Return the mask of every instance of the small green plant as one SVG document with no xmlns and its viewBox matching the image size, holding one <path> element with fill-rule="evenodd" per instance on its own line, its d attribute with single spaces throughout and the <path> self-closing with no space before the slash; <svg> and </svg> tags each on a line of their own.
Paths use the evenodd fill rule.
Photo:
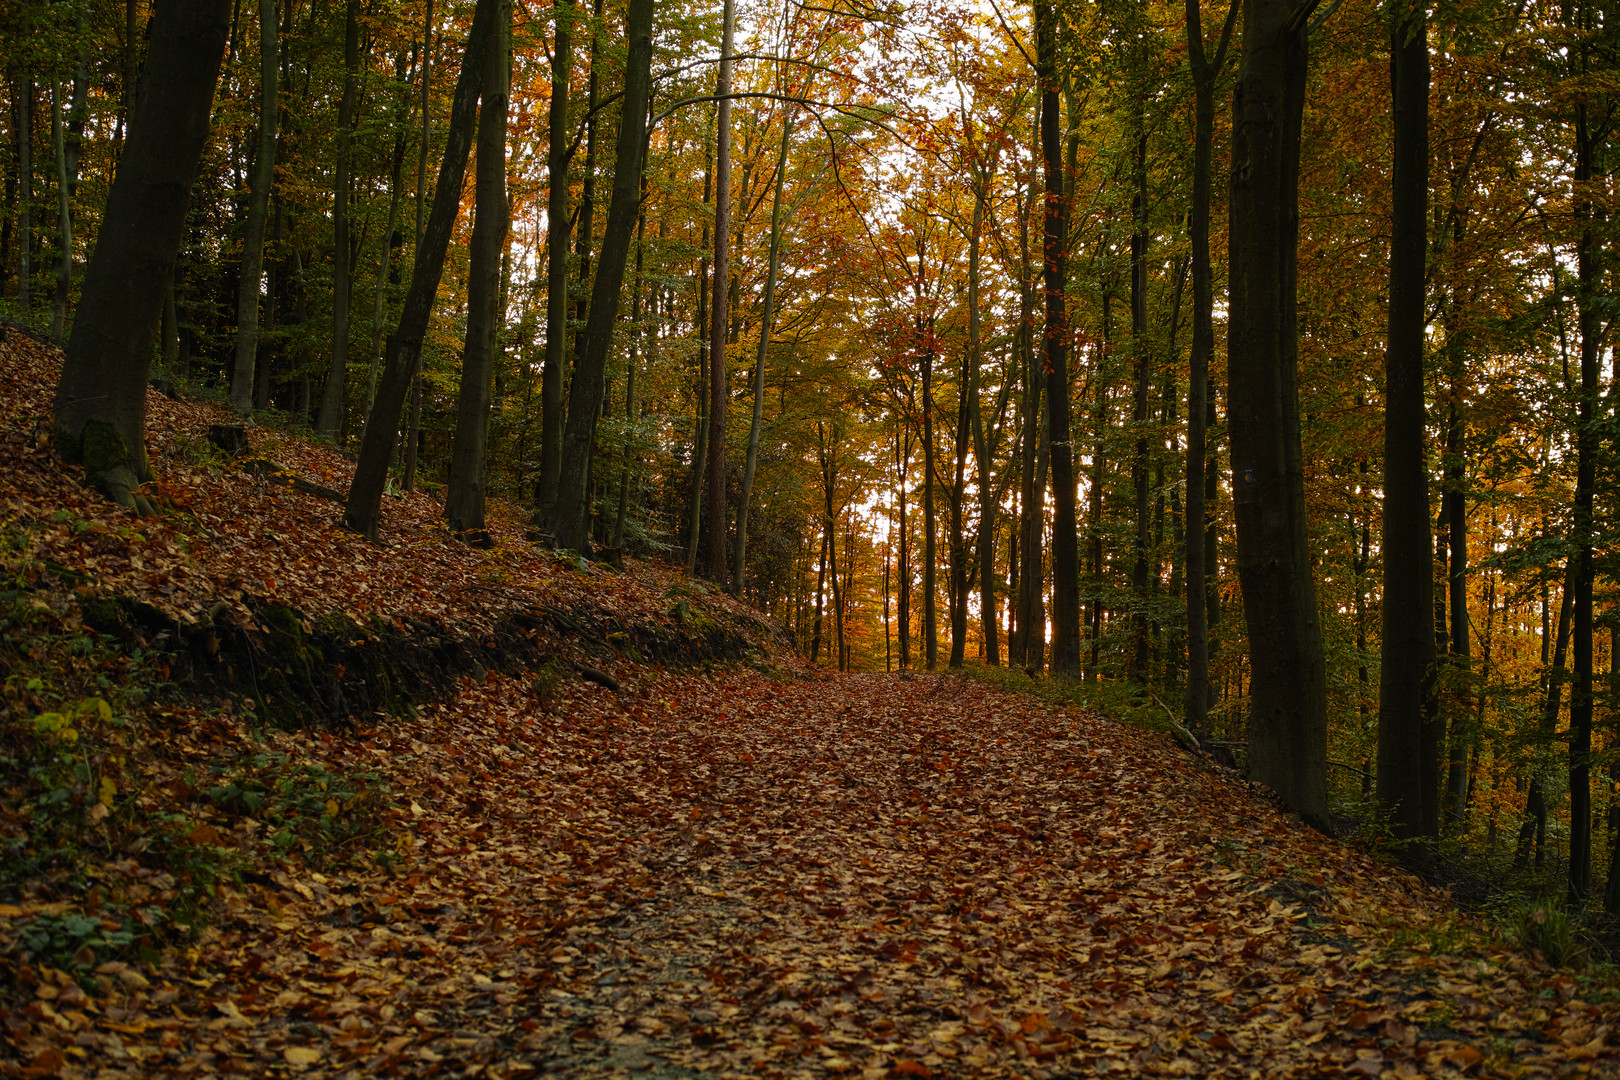
<svg viewBox="0 0 1620 1080">
<path fill-rule="evenodd" d="M 543 708 L 555 702 L 558 690 L 562 684 L 567 669 L 556 660 L 549 660 L 536 670 L 532 686 L 536 700 Z"/>
<path fill-rule="evenodd" d="M 60 914 L 39 914 L 21 926 L 18 933 L 22 945 L 36 963 L 70 972 L 83 979 L 96 965 L 124 952 L 137 939 L 128 920 L 71 912 Z"/>
<path fill-rule="evenodd" d="M 254 753 L 233 763 L 215 765 L 216 782 L 203 790 L 203 797 L 217 809 L 231 815 L 255 819 L 269 826 L 265 837 L 273 854 L 285 859 L 297 851 L 317 860 L 349 842 L 379 838 L 384 832 L 379 811 L 392 804 L 392 795 L 379 775 L 370 772 L 345 774 L 332 772 L 319 763 L 296 762 L 280 751 Z"/>
<path fill-rule="evenodd" d="M 1526 902 L 1508 914 L 1505 929 L 1510 940 L 1527 953 L 1539 956 L 1552 966 L 1578 968 L 1586 966 L 1590 959 L 1588 951 L 1580 939 L 1578 920 L 1562 907 L 1548 900 Z"/>
</svg>

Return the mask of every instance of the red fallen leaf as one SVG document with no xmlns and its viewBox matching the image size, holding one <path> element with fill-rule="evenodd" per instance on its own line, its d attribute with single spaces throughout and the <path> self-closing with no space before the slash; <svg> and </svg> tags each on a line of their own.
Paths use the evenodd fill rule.
<svg viewBox="0 0 1620 1080">
<path fill-rule="evenodd" d="M 1235 1046 L 1226 1034 L 1216 1033 L 1209 1038 L 1208 1045 L 1215 1049 L 1230 1050 L 1234 1050 Z"/>
<path fill-rule="evenodd" d="M 908 1059 L 902 1059 L 895 1064 L 891 1070 L 890 1076 L 925 1077 L 932 1077 L 932 1071 L 926 1066 L 914 1060 Z"/>
<path fill-rule="evenodd" d="M 1482 1060 L 1482 1054 L 1474 1048 L 1469 1046 L 1461 1046 L 1446 1055 L 1445 1060 L 1454 1067 L 1462 1071 L 1468 1071 L 1478 1066 Z"/>
<path fill-rule="evenodd" d="M 1033 1035 L 1042 1030 L 1049 1030 L 1051 1026 L 1048 1018 L 1044 1013 L 1032 1012 L 1024 1017 L 1020 1025 L 1025 1035 Z"/>
<path fill-rule="evenodd" d="M 29 1066 L 21 1070 L 19 1074 L 26 1077 L 44 1077 L 58 1075 L 65 1065 L 65 1060 L 61 1051 L 54 1047 L 50 1047 L 36 1055 L 32 1060 Z"/>
</svg>

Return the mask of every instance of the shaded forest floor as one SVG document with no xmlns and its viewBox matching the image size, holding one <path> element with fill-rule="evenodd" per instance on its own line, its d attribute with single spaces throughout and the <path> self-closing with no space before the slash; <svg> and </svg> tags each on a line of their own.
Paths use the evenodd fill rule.
<svg viewBox="0 0 1620 1080">
<path fill-rule="evenodd" d="M 212 450 L 205 433 L 227 417 L 210 406 L 151 397 L 162 519 L 137 520 L 85 493 L 50 455 L 43 422 L 55 373 L 51 353 L 14 335 L 0 346 L 0 942 L 0 1072 L 15 1076 L 296 1075 L 1051 1077 L 1102 1074 L 1212 1076 L 1614 1076 L 1618 1006 L 1602 982 L 1515 953 L 1416 879 L 1308 830 L 1231 772 L 1189 756 L 1162 737 L 946 675 L 823 675 L 804 668 L 760 617 L 668 570 L 633 563 L 622 575 L 529 548 L 514 522 L 497 522 L 489 553 L 448 541 L 426 496 L 389 501 L 379 548 L 342 532 L 339 505 L 305 488 L 347 487 L 343 458 L 270 431 L 249 430 L 274 474 Z"/>
</svg>

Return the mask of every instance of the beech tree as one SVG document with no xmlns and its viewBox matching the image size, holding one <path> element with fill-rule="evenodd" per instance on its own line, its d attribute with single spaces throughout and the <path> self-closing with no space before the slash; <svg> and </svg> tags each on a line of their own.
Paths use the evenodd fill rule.
<svg viewBox="0 0 1620 1080">
<path fill-rule="evenodd" d="M 1289 806 L 1319 828 L 1328 829 L 1326 777 L 1327 711 L 1324 660 L 1309 546 L 1298 400 L 1297 247 L 1301 118 L 1304 104 L 1309 23 L 1315 0 L 1244 0 L 1243 47 L 1234 96 L 1230 225 L 1229 410 L 1238 574 L 1242 585 L 1253 675 L 1248 708 L 1248 769 L 1250 777 L 1273 788 Z"/>
<path fill-rule="evenodd" d="M 154 330 L 181 238 L 192 185 L 208 132 L 209 114 L 229 26 L 229 4 L 221 0 L 157 0 L 151 24 L 147 74 L 130 120 L 128 137 L 107 202 L 104 219 L 66 351 L 52 416 L 53 442 L 64 460 L 83 465 L 90 484 L 121 505 L 149 513 L 152 506 L 138 490 L 150 477 L 144 442 L 145 402 Z"/>
<path fill-rule="evenodd" d="M 1394 145 L 1384 448 L 1384 493 L 1382 541 L 1385 563 L 1381 644 L 1377 790 L 1380 801 L 1393 812 L 1396 832 L 1404 840 L 1438 838 L 1438 743 L 1435 692 L 1435 631 L 1424 390 L 1424 346 L 1427 255 L 1429 65 L 1426 16 L 1422 7 L 1396 1 L 1389 10 Z"/>
</svg>

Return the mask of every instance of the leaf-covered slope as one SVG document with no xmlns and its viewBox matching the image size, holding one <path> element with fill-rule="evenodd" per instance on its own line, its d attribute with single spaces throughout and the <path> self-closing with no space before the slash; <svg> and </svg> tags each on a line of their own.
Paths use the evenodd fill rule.
<svg viewBox="0 0 1620 1080">
<path fill-rule="evenodd" d="M 149 488 L 164 515 L 137 520 L 79 485 L 50 452 L 47 417 L 61 354 L 14 331 L 0 343 L 0 492 L 14 563 L 31 567 L 33 584 L 62 586 L 93 627 L 173 650 L 188 675 L 212 687 L 249 696 L 287 720 L 351 718 L 386 707 L 389 689 L 419 700 L 467 671 L 560 654 L 600 665 L 623 658 L 651 662 L 765 658 L 784 647 L 775 630 L 758 613 L 659 565 L 634 563 L 624 575 L 527 544 L 518 512 L 501 504 L 493 515 L 491 551 L 456 542 L 445 533 L 440 504 L 421 492 L 386 499 L 378 545 L 343 529 L 341 504 L 311 491 L 346 491 L 354 466 L 338 453 L 270 429 L 248 427 L 251 456 L 233 457 L 209 443 L 209 426 L 236 421 L 224 408 L 148 393 L 149 453 L 157 478 Z"/>
<path fill-rule="evenodd" d="M 213 410 L 154 399 L 156 456 L 171 513 L 155 522 L 129 518 L 76 487 L 42 443 L 50 358 L 11 338 L 0 378 L 7 679 L 0 703 L 0 836 L 12 861 L 0 877 L 0 1070 L 34 1076 L 246 1075 L 899 1077 L 1616 1075 L 1615 1007 L 1589 982 L 1506 950 L 1418 881 L 1301 827 L 1250 786 L 1144 733 L 946 676 L 859 675 L 778 681 L 750 670 L 672 671 L 617 655 L 613 626 L 684 631 L 678 606 L 745 629 L 758 619 L 653 568 L 584 574 L 524 547 L 509 527 L 492 555 L 444 539 L 426 498 L 390 502 L 380 550 L 342 533 L 330 501 L 255 481 L 198 447 Z M 164 688 L 167 659 L 83 632 L 76 623 L 107 594 L 135 598 L 172 622 L 167 644 L 206 651 L 207 628 L 233 624 L 260 634 L 266 605 L 368 629 L 395 619 L 441 641 L 497 634 L 499 611 L 555 609 L 573 623 L 536 629 L 551 657 L 611 665 L 619 690 L 580 680 L 564 662 L 505 673 L 471 662 L 440 697 L 394 715 L 361 714 L 342 730 L 268 728 L 223 681 Z M 342 487 L 346 466 L 337 455 L 259 433 L 260 446 L 312 484 Z"/>
</svg>

